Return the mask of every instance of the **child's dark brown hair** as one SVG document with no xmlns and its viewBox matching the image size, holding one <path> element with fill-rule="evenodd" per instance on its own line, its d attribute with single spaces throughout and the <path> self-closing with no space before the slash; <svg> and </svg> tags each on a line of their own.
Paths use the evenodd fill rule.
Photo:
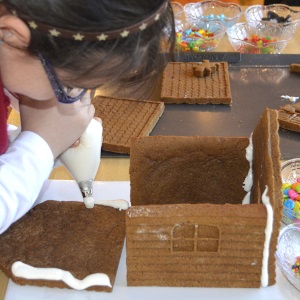
<svg viewBox="0 0 300 300">
<path fill-rule="evenodd" d="M 121 37 L 105 40 L 74 40 L 56 36 L 31 28 L 31 40 L 28 50 L 33 56 L 40 53 L 50 61 L 54 68 L 65 70 L 72 75 L 72 79 L 76 80 L 94 78 L 99 78 L 99 82 L 112 82 L 116 81 L 126 84 L 133 84 L 149 78 L 161 71 L 173 48 L 174 42 L 174 23 L 172 10 L 169 1 L 162 0 L 39 0 L 2 0 L 1 2 L 11 13 L 15 13 L 23 20 L 31 19 L 54 28 L 61 28 L 77 32 L 104 32 L 122 29 L 140 22 L 155 14 L 163 4 L 167 5 L 153 23 L 142 30 L 131 33 L 125 38 Z"/>
</svg>

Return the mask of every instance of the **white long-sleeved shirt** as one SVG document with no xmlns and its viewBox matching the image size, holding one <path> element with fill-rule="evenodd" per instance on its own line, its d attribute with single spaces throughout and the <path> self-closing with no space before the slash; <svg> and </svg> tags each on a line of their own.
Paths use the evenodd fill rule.
<svg viewBox="0 0 300 300">
<path fill-rule="evenodd" d="M 10 144 L 8 149 L 5 154 L 0 155 L 0 234 L 4 232 L 9 226 L 20 218 L 32 208 L 44 182 L 49 176 L 54 164 L 54 160 L 52 152 L 48 144 L 39 136 L 32 132 L 25 131 L 20 133 L 16 139 Z"/>
</svg>

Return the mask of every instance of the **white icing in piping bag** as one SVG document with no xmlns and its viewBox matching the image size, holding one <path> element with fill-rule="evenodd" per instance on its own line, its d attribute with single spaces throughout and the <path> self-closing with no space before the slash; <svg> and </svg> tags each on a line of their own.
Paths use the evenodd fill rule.
<svg viewBox="0 0 300 300">
<path fill-rule="evenodd" d="M 83 196 L 84 203 L 87 208 L 93 208 L 95 201 L 93 197 L 93 184 L 94 178 L 97 172 L 100 162 L 100 154 L 102 142 L 102 124 L 94 119 L 92 119 L 89 125 L 86 130 L 80 138 L 80 144 L 76 147 L 68 149 L 63 153 L 59 157 L 62 162 L 70 172 L 78 184 L 79 187 Z"/>
<path fill-rule="evenodd" d="M 19 261 L 13 263 L 11 268 L 13 274 L 17 277 L 21 277 L 26 279 L 41 280 L 49 280 L 62 281 L 66 283 L 70 287 L 77 290 L 82 290 L 92 286 L 107 286 L 111 287 L 110 279 L 107 274 L 101 273 L 97 273 L 89 275 L 81 280 L 75 278 L 70 272 L 66 271 L 56 268 L 36 268 L 32 266 L 26 264 Z"/>
</svg>

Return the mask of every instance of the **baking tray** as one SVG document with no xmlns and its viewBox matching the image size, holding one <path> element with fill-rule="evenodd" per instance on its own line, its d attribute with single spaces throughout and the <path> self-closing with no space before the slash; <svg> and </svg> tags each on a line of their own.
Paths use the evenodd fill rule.
<svg viewBox="0 0 300 300">
<path fill-rule="evenodd" d="M 294 54 L 290 55 L 282 54 L 248 54 L 213 52 L 215 53 L 188 54 L 174 55 L 174 61 L 201 61 L 204 59 L 208 59 L 216 61 L 228 61 L 229 65 L 229 72 L 232 97 L 232 106 L 220 105 L 212 105 L 166 104 L 164 113 L 151 133 L 151 135 L 200 136 L 249 136 L 254 129 L 260 116 L 266 107 L 275 109 L 292 102 L 281 98 L 281 95 L 297 96 L 300 97 L 300 74 L 290 72 L 290 64 L 300 62 L 300 54 Z M 281 156 L 282 159 L 290 159 L 300 156 L 300 133 L 279 129 Z M 161 79 L 149 98 L 153 100 L 160 100 Z M 123 90 L 122 93 L 117 94 L 118 97 L 133 97 L 133 95 Z M 123 155 L 103 152 L 103 156 L 125 156 Z"/>
</svg>

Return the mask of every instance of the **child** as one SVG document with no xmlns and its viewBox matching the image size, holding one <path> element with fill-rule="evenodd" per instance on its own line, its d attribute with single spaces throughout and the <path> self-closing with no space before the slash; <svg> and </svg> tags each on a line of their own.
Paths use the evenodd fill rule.
<svg viewBox="0 0 300 300">
<path fill-rule="evenodd" d="M 0 0 L 0 120 L 0 234 L 32 207 L 44 182 L 48 177 L 52 169 L 54 160 L 80 137 L 94 115 L 94 108 L 86 91 L 102 84 L 115 82 L 130 85 L 155 76 L 163 66 L 161 46 L 164 43 L 164 53 L 172 50 L 174 38 L 174 24 L 172 10 L 168 1 L 164 0 L 51 0 Z M 9 145 L 6 126 L 8 98 L 4 95 L 13 94 L 19 101 L 22 131 L 15 141 Z"/>
</svg>

